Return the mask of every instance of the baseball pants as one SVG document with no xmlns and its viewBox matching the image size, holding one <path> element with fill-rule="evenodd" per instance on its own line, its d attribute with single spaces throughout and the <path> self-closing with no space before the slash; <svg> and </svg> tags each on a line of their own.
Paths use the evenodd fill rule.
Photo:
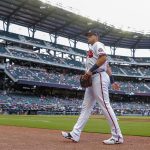
<svg viewBox="0 0 150 150">
<path fill-rule="evenodd" d="M 110 80 L 110 79 L 107 73 L 105 72 L 101 72 L 94 75 L 92 75 L 92 86 L 87 88 L 86 89 L 83 102 L 82 107 L 81 113 L 72 131 L 70 132 L 73 137 L 79 139 L 82 131 L 84 127 L 87 122 L 93 108 L 96 102 L 99 104 L 105 117 L 107 120 L 111 129 L 111 133 L 113 138 L 117 140 L 118 140 L 123 137 L 121 133 L 121 131 L 115 114 L 110 104 L 108 86 L 109 88 Z"/>
</svg>

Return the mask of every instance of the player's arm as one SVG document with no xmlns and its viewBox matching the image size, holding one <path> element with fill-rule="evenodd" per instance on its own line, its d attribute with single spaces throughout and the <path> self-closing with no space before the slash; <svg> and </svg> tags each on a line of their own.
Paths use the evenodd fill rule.
<svg viewBox="0 0 150 150">
<path fill-rule="evenodd" d="M 100 55 L 96 63 L 96 64 L 98 67 L 98 68 L 104 64 L 107 59 L 107 56 L 106 55 L 102 55 L 101 57 Z"/>
<path fill-rule="evenodd" d="M 106 55 L 103 55 L 99 56 L 98 60 L 96 62 L 89 70 L 86 74 L 91 75 L 92 75 L 93 72 L 97 69 L 104 64 L 107 59 L 107 56 Z"/>
<path fill-rule="evenodd" d="M 120 88 L 119 84 L 115 82 L 114 77 L 113 78 L 111 67 L 110 68 L 109 64 L 107 64 L 107 69 L 106 73 L 108 74 L 110 78 L 110 82 L 113 90 L 119 90 Z"/>
<path fill-rule="evenodd" d="M 107 68 L 106 73 L 110 76 L 112 76 L 112 71 L 110 66 L 108 65 L 110 64 L 107 64 Z"/>
</svg>

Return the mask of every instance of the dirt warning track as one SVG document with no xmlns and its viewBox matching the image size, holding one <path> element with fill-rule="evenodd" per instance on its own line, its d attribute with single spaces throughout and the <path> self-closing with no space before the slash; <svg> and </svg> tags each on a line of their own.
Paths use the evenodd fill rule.
<svg viewBox="0 0 150 150">
<path fill-rule="evenodd" d="M 73 143 L 73 142 L 63 138 L 58 130 L 39 129 L 33 128 L 18 127 L 10 126 L 0 126 L 0 150 L 142 150 L 149 150 L 150 146 L 150 137 L 129 136 L 125 136 L 125 140 L 124 144 L 116 145 L 105 145 L 101 142 L 105 139 L 109 138 L 111 136 L 107 134 L 89 133 L 83 133 L 81 137 L 81 139 L 79 143 Z"/>
</svg>

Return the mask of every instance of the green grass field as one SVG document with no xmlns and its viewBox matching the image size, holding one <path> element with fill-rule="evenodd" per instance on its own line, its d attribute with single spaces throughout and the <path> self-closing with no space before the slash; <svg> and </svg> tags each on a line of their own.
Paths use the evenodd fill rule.
<svg viewBox="0 0 150 150">
<path fill-rule="evenodd" d="M 33 116 L 5 115 L 0 115 L 0 125 L 17 126 L 22 127 L 41 128 L 51 129 L 60 130 L 71 130 L 77 119 L 79 117 L 77 116 Z M 146 136 L 150 136 L 150 117 L 119 117 L 119 123 L 121 128 L 124 135 L 133 135 Z M 106 133 L 110 133 L 110 130 L 106 120 L 101 116 L 92 116 L 89 120 L 84 129 L 84 132 L 89 132 Z"/>
</svg>

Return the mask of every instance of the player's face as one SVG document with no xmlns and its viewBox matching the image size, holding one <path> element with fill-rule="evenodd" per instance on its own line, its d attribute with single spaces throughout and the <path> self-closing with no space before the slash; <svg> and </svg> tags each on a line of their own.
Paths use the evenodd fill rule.
<svg viewBox="0 0 150 150">
<path fill-rule="evenodd" d="M 97 36 L 93 35 L 89 35 L 87 36 L 88 44 L 94 44 L 97 40 Z"/>
</svg>

